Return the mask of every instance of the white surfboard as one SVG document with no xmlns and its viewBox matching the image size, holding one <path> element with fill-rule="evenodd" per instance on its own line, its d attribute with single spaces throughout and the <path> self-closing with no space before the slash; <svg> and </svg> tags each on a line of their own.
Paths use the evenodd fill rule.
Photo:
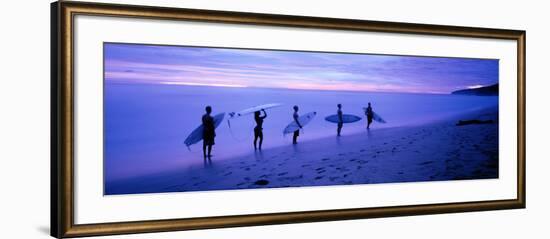
<svg viewBox="0 0 550 239">
<path fill-rule="evenodd" d="M 184 142 L 187 147 L 191 145 L 195 144 L 203 140 L 203 133 L 204 127 L 201 123 L 201 125 L 191 132 L 191 134 L 186 138 Z M 225 114 L 226 113 L 221 113 L 214 116 L 214 125 L 216 128 L 220 125 L 224 118 Z"/>
<path fill-rule="evenodd" d="M 373 120 L 378 122 L 381 123 L 386 123 L 386 121 L 379 115 L 375 112 L 373 110 Z M 366 109 L 368 108 L 364 107 L 363 108 L 364 112 L 365 110 L 365 116 L 366 114 Z"/>
<path fill-rule="evenodd" d="M 238 112 L 233 112 L 229 113 L 229 114 L 231 118 L 238 117 L 250 114 L 260 110 L 264 109 L 264 110 L 281 106 L 283 104 L 277 103 L 272 103 L 270 104 L 265 104 L 256 106 L 242 110 Z"/>
<path fill-rule="evenodd" d="M 373 120 L 374 120 L 380 123 L 386 123 L 386 121 L 375 112 L 373 110 Z"/>
<path fill-rule="evenodd" d="M 298 118 L 298 122 L 300 122 L 300 125 L 303 127 L 309 123 L 316 115 L 316 112 L 310 112 L 308 113 L 303 115 L 299 117 Z M 300 129 L 300 128 L 297 123 L 293 120 L 292 122 L 287 125 L 283 131 L 283 135 L 285 135 L 289 133 L 293 133 L 295 131 Z"/>
</svg>

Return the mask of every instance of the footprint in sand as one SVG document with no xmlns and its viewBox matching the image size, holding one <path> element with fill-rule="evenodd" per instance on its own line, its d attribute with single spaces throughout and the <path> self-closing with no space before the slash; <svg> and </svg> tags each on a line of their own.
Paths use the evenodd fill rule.
<svg viewBox="0 0 550 239">
<path fill-rule="evenodd" d="M 316 171 L 319 171 L 324 169 L 324 167 L 319 167 L 321 168 L 317 168 Z"/>
<path fill-rule="evenodd" d="M 303 177 L 302 173 L 301 175 L 295 176 L 283 177 L 279 178 L 279 181 L 285 180 L 292 181 L 298 180 L 303 178 Z"/>
<path fill-rule="evenodd" d="M 433 163 L 433 161 L 426 161 L 419 164 L 420 165 L 425 165 Z"/>
<path fill-rule="evenodd" d="M 322 161 L 326 161 L 331 159 L 330 158 L 323 158 Z"/>
<path fill-rule="evenodd" d="M 366 150 L 365 149 L 361 149 L 360 152 L 365 152 Z"/>
<path fill-rule="evenodd" d="M 318 180 L 323 178 L 325 176 L 319 176 L 315 177 L 315 180 Z"/>
<path fill-rule="evenodd" d="M 320 170 L 316 172 L 319 174 L 323 173 L 327 170 Z"/>
<path fill-rule="evenodd" d="M 264 186 L 270 183 L 269 182 L 269 181 L 264 179 L 260 179 L 262 180 L 257 180 L 257 181 L 253 183 L 256 185 Z"/>
<path fill-rule="evenodd" d="M 282 172 L 284 173 L 279 173 L 278 176 L 283 176 L 289 173 L 287 172 Z"/>
<path fill-rule="evenodd" d="M 232 174 L 232 172 L 229 172 L 223 175 L 224 176 L 228 176 Z"/>
</svg>

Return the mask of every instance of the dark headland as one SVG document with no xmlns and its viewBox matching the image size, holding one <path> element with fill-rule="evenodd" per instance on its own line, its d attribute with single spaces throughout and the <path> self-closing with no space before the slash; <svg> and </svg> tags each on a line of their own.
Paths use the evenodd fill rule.
<svg viewBox="0 0 550 239">
<path fill-rule="evenodd" d="M 453 90 L 452 94 L 467 95 L 486 96 L 497 96 L 499 93 L 498 87 L 498 83 L 496 84 L 473 89 L 466 89 L 454 91 Z"/>
</svg>

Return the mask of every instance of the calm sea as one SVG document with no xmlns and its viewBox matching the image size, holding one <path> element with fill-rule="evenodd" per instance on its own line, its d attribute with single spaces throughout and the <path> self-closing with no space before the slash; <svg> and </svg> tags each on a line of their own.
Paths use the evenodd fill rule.
<svg viewBox="0 0 550 239">
<path fill-rule="evenodd" d="M 325 121 L 324 117 L 336 113 L 338 103 L 342 104 L 344 113 L 360 116 L 364 119 L 356 123 L 344 124 L 342 135 L 365 132 L 366 122 L 362 108 L 370 101 L 374 110 L 388 122 L 385 124 L 373 123 L 372 130 L 385 127 L 393 127 L 425 123 L 474 110 L 498 105 L 498 97 L 449 95 L 384 93 L 319 91 L 275 89 L 210 87 L 173 85 L 130 84 L 106 83 L 105 88 L 104 110 L 105 156 L 105 177 L 106 181 L 159 172 L 176 167 L 202 163 L 202 142 L 187 148 L 183 142 L 190 132 L 201 124 L 201 119 L 206 105 L 212 106 L 213 114 L 235 112 L 258 105 L 270 103 L 282 103 L 281 107 L 269 109 L 264 124 L 264 149 L 275 147 L 291 143 L 291 135 L 283 136 L 282 132 L 285 126 L 292 121 L 293 106 L 298 104 L 300 114 L 315 111 L 318 115 L 301 133 L 299 140 L 306 141 L 336 135 L 336 125 Z M 216 131 L 217 135 L 213 153 L 215 160 L 229 160 L 237 156 L 253 153 L 253 129 L 255 124 L 253 114 L 231 120 L 231 129 L 225 119 Z"/>
</svg>

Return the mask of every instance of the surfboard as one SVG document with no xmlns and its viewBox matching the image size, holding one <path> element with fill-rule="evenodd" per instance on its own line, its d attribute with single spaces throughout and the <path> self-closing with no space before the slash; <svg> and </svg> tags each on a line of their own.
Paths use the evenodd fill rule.
<svg viewBox="0 0 550 239">
<path fill-rule="evenodd" d="M 361 117 L 354 115 L 348 114 L 344 114 L 343 113 L 342 118 L 343 123 L 352 123 L 361 120 Z M 339 118 L 337 114 L 335 114 L 325 117 L 325 119 L 326 121 L 334 123 L 339 123 Z"/>
<path fill-rule="evenodd" d="M 283 104 L 277 103 L 271 103 L 269 104 L 265 104 L 256 106 L 242 110 L 238 112 L 233 112 L 229 113 L 229 114 L 231 118 L 238 117 L 253 113 L 257 111 L 259 111 L 263 109 L 265 110 L 268 109 L 281 106 Z"/>
<path fill-rule="evenodd" d="M 375 112 L 373 110 L 373 120 L 378 122 L 381 123 L 386 123 L 386 121 Z"/>
<path fill-rule="evenodd" d="M 386 121 L 379 115 L 375 112 L 373 110 L 373 120 L 378 122 L 381 123 L 386 123 Z M 366 115 L 366 109 L 368 108 L 364 107 L 363 106 L 363 109 L 365 112 Z"/>
<path fill-rule="evenodd" d="M 191 145 L 195 144 L 203 140 L 203 133 L 204 127 L 201 123 L 201 125 L 191 132 L 191 134 L 186 138 L 184 142 L 187 147 Z M 214 124 L 216 128 L 220 125 L 224 118 L 225 114 L 226 113 L 221 113 L 214 116 Z"/>
<path fill-rule="evenodd" d="M 298 121 L 302 126 L 303 127 L 309 123 L 316 115 L 316 112 L 310 112 L 308 113 L 303 115 L 298 118 Z M 283 135 L 285 135 L 289 133 L 293 133 L 295 131 L 300 129 L 300 128 L 297 123 L 293 120 L 292 122 L 287 125 L 283 131 Z"/>
</svg>

